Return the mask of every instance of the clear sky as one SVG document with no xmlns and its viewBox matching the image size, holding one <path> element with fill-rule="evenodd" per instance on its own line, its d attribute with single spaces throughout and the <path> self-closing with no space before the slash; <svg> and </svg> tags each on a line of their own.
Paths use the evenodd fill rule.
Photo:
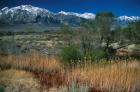
<svg viewBox="0 0 140 92">
<path fill-rule="evenodd" d="M 0 0 L 0 8 L 7 7 L 13 7 L 15 6 L 28 4 L 39 7 L 48 9 L 49 10 L 53 12 L 65 11 L 68 12 L 77 12 L 81 13 L 88 12 L 95 13 L 105 11 L 109 11 L 113 12 L 116 16 L 124 15 L 133 16 L 140 16 L 140 0 Z"/>
</svg>

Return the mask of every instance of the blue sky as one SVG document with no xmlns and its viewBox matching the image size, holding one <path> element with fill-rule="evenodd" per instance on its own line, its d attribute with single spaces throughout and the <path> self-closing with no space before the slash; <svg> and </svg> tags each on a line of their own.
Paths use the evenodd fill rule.
<svg viewBox="0 0 140 92">
<path fill-rule="evenodd" d="M 81 13 L 88 12 L 94 13 L 96 14 L 98 12 L 102 12 L 109 11 L 113 12 L 116 16 L 124 15 L 133 16 L 140 16 L 140 0 L 0 0 L 0 8 L 7 7 L 12 7 L 25 4 L 29 4 L 35 6 L 48 9 L 49 10 L 53 12 L 58 12 L 62 10 L 62 11 L 73 12 L 77 12 Z"/>
</svg>

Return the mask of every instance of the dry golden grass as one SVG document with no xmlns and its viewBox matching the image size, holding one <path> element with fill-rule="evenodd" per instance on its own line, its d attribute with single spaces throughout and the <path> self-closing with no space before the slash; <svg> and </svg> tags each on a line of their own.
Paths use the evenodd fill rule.
<svg viewBox="0 0 140 92">
<path fill-rule="evenodd" d="M 0 64 L 3 65 L 8 65 L 12 67 L 10 68 L 18 69 L 22 69 L 36 71 L 43 71 L 47 70 L 45 71 L 52 70 L 58 70 L 62 68 L 62 66 L 60 62 L 55 58 L 54 57 L 50 57 L 42 55 L 36 54 L 38 53 L 32 53 L 34 54 L 26 55 L 20 55 L 16 56 L 14 55 L 4 56 L 0 56 Z"/>
<path fill-rule="evenodd" d="M 25 92 L 40 92 L 40 84 L 38 83 L 38 79 L 37 81 L 33 76 L 32 73 L 21 70 L 9 69 L 7 70 L 0 71 L 0 85 L 3 86 L 5 91 L 3 92 L 22 92 L 20 91 Z"/>
<path fill-rule="evenodd" d="M 43 87 L 45 84 L 49 87 L 57 86 L 55 87 L 61 87 L 66 85 L 68 87 L 72 85 L 74 83 L 76 83 L 76 85 L 83 85 L 87 86 L 91 89 L 89 92 L 140 92 L 140 65 L 139 61 L 134 60 L 126 61 L 113 62 L 109 64 L 97 64 L 85 63 L 81 65 L 78 65 L 69 70 L 65 70 L 63 67 L 63 64 L 59 62 L 59 60 L 53 57 L 49 57 L 41 55 L 34 53 L 35 54 L 28 55 L 24 55 L 14 56 L 12 55 L 8 56 L 0 57 L 0 65 L 11 65 L 11 68 L 16 69 L 21 69 L 33 72 L 38 80 L 43 84 Z M 0 73 L 0 79 L 3 74 L 6 78 L 6 76 L 12 77 L 24 76 L 24 74 L 27 75 L 24 72 L 18 73 L 14 70 L 8 70 L 6 74 L 5 75 L 1 70 Z M 45 72 L 49 70 L 57 70 L 58 72 L 51 74 L 51 72 Z M 42 71 L 44 72 L 39 72 Z"/>
<path fill-rule="evenodd" d="M 137 61 L 129 62 L 125 62 L 121 61 L 121 62 L 103 66 L 97 65 L 98 66 L 91 65 L 87 67 L 88 66 L 81 68 L 74 68 L 70 74 L 69 72 L 69 76 L 70 80 L 78 81 L 81 84 L 85 84 L 89 86 L 91 88 L 95 88 L 99 90 L 101 90 L 107 92 L 136 92 L 140 91 L 140 65 Z"/>
<path fill-rule="evenodd" d="M 21 71 L 13 69 L 9 69 L 9 70 L 0 71 L 0 79 L 4 78 L 7 79 L 5 78 L 10 79 L 14 79 L 12 78 L 16 79 L 20 79 L 18 78 L 22 79 L 27 78 L 31 78 L 32 76 L 32 74 L 24 71 Z"/>
</svg>

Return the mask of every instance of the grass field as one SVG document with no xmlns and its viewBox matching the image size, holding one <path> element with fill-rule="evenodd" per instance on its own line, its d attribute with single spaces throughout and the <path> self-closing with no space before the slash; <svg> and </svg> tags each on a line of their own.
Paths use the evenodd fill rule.
<svg viewBox="0 0 140 92">
<path fill-rule="evenodd" d="M 42 90 L 46 90 L 48 92 L 139 92 L 140 90 L 140 65 L 139 61 L 135 60 L 114 61 L 106 63 L 107 61 L 102 61 L 102 63 L 98 63 L 94 64 L 93 63 L 89 61 L 85 61 L 84 63 L 80 63 L 76 65 L 70 69 L 64 68 L 64 65 L 55 57 L 49 57 L 42 55 L 34 53 L 35 54 L 27 55 L 19 55 L 13 56 L 15 55 L 4 56 L 0 56 L 0 68 L 1 66 L 0 75 L 0 80 L 2 81 L 3 78 L 7 79 L 8 82 L 8 78 L 12 78 L 16 81 L 19 79 L 25 79 L 27 82 L 26 77 L 35 79 L 33 83 L 37 83 L 38 87 Z M 5 81 L 0 83 L 0 85 L 4 85 Z M 27 83 L 22 81 L 20 82 L 26 83 L 23 85 L 30 85 L 28 84 L 30 83 L 26 84 Z M 9 81 L 12 83 L 15 81 Z"/>
</svg>

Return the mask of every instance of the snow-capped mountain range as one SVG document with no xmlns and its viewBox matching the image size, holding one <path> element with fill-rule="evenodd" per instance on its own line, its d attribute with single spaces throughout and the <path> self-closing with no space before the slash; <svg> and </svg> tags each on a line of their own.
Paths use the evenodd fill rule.
<svg viewBox="0 0 140 92">
<path fill-rule="evenodd" d="M 19 6 L 11 8 L 6 7 L 1 9 L 0 12 L 0 24 L 20 24 L 25 23 L 23 24 L 30 23 L 41 23 L 51 25 L 55 25 L 68 24 L 74 26 L 75 26 L 79 25 L 82 20 L 94 20 L 96 16 L 95 14 L 91 13 L 86 13 L 80 14 L 82 13 L 67 12 L 63 11 L 56 13 L 50 11 L 46 9 L 41 8 L 32 6 L 30 5 L 23 5 Z M 136 16 L 121 16 L 117 17 L 117 19 L 119 22 L 131 22 L 135 21 L 140 20 L 140 17 Z"/>
</svg>

